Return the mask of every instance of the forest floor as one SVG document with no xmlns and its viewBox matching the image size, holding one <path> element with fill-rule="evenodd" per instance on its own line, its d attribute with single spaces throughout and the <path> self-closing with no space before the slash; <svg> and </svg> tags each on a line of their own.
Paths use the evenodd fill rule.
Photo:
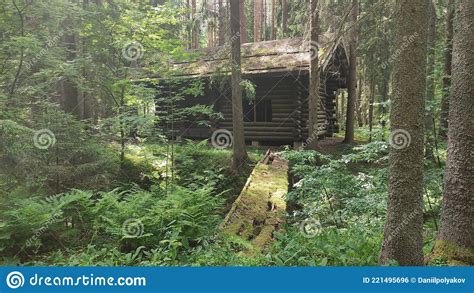
<svg viewBox="0 0 474 293">
<path fill-rule="evenodd" d="M 53 197 L 38 192 L 33 196 L 19 196 L 23 189 L 0 198 L 5 234 L 0 235 L 0 250 L 6 257 L 0 257 L 2 264 L 45 265 L 142 265 L 186 265 L 221 266 L 225 265 L 272 266 L 377 265 L 385 220 L 389 143 L 378 139 L 366 144 L 366 137 L 362 133 L 355 144 L 342 144 L 339 136 L 322 140 L 319 151 L 294 151 L 290 146 L 272 149 L 286 162 L 282 165 L 258 164 L 265 152 L 265 148 L 247 148 L 251 163 L 238 175 L 232 169 L 232 150 L 213 148 L 207 141 L 199 142 L 186 141 L 172 146 L 159 143 L 147 142 L 128 146 L 125 158 L 126 173 L 108 173 L 108 184 L 101 184 L 100 189 L 91 184 L 81 188 L 75 183 L 70 190 Z M 427 161 L 424 184 L 425 196 L 425 253 L 431 252 L 440 208 L 442 170 Z M 221 225 L 232 217 L 225 218 L 233 206 L 235 211 L 244 207 L 258 208 L 264 217 L 247 216 L 242 212 L 236 233 L 222 233 Z M 244 187 L 252 171 L 261 174 L 251 179 L 246 192 Z M 100 165 L 113 169 L 119 166 L 114 160 Z M 258 250 L 256 243 L 260 234 L 265 234 L 263 245 Z M 117 153 L 116 146 L 111 146 L 105 153 Z M 241 231 L 242 224 L 251 228 L 248 233 Z M 258 200 L 247 202 L 254 195 L 262 195 Z M 279 211 L 277 217 L 266 217 L 275 211 Z M 434 263 L 444 264 L 444 260 L 440 259 Z"/>
</svg>

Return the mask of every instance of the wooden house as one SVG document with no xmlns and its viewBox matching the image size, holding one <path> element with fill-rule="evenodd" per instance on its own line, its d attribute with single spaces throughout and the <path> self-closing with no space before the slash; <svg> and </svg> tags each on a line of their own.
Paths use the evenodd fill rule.
<svg viewBox="0 0 474 293">
<path fill-rule="evenodd" d="M 245 139 L 247 143 L 276 144 L 302 143 L 315 134 L 308 134 L 308 103 L 309 69 L 311 54 L 315 54 L 310 43 L 301 38 L 295 38 L 242 44 L 242 69 L 243 79 L 251 81 L 254 85 L 255 91 L 253 99 L 244 98 L 243 106 Z M 215 79 L 230 80 L 230 68 L 229 63 L 230 47 L 216 47 L 192 51 L 192 57 L 184 62 L 175 62 L 171 63 L 174 78 L 191 81 L 199 78 L 204 85 L 203 94 L 196 97 L 188 96 L 180 106 L 212 105 L 215 111 L 222 113 L 223 118 L 210 121 L 210 127 L 197 122 L 196 117 L 189 117 L 173 122 L 174 133 L 179 137 L 195 139 L 208 139 L 217 128 L 232 131 L 232 102 L 230 83 L 224 86 Z M 336 117 L 336 93 L 339 88 L 346 88 L 346 76 L 348 64 L 345 48 L 341 40 L 334 40 L 331 35 L 323 35 L 319 44 L 320 78 L 320 108 L 318 116 L 318 136 L 330 136 L 339 129 Z M 163 121 L 167 128 L 171 127 L 169 121 Z M 160 108 L 159 102 L 156 109 Z"/>
</svg>

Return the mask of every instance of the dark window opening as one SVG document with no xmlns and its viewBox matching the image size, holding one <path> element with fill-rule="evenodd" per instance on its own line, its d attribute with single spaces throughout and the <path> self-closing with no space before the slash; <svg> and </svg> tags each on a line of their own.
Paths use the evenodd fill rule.
<svg viewBox="0 0 474 293">
<path fill-rule="evenodd" d="M 254 104 L 250 104 L 246 101 L 243 102 L 243 106 L 244 122 L 272 122 L 272 105 L 271 100 L 264 100 Z"/>
</svg>

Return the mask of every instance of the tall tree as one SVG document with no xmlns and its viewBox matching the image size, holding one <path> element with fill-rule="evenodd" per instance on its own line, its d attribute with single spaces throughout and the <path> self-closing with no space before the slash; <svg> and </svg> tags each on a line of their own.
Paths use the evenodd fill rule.
<svg viewBox="0 0 474 293">
<path fill-rule="evenodd" d="M 276 5 L 275 0 L 272 0 L 271 9 L 272 13 L 271 14 L 271 39 L 274 40 L 276 39 Z"/>
<path fill-rule="evenodd" d="M 286 36 L 288 26 L 287 21 L 288 23 L 288 5 L 287 0 L 282 0 L 281 4 L 282 10 L 281 23 L 282 29 L 281 27 L 282 38 L 285 38 Z"/>
<path fill-rule="evenodd" d="M 446 39 L 445 58 L 443 82 L 443 94 L 441 102 L 440 124 L 439 135 L 440 138 L 446 138 L 448 129 L 449 103 L 451 81 L 452 61 L 452 54 L 453 46 L 452 42 L 453 34 L 454 4 L 454 0 L 449 0 L 448 2 L 446 18 Z"/>
<path fill-rule="evenodd" d="M 319 100 L 319 81 L 320 77 L 319 70 L 319 60 L 318 56 L 319 52 L 318 48 L 319 40 L 319 15 L 317 6 L 318 4 L 318 0 L 310 0 L 310 32 L 311 36 L 310 47 L 311 52 L 310 71 L 309 91 L 308 108 L 309 113 L 308 130 L 311 141 L 309 147 L 314 149 L 317 143 L 319 126 L 318 125 L 318 113 L 320 101 Z"/>
<path fill-rule="evenodd" d="M 352 0 L 351 16 L 349 38 L 349 68 L 348 91 L 347 108 L 346 123 L 344 143 L 352 143 L 354 139 L 354 125 L 355 107 L 357 96 L 357 52 L 356 54 L 357 46 L 357 29 L 358 7 L 358 0 Z"/>
<path fill-rule="evenodd" d="M 218 39 L 219 46 L 224 46 L 225 44 L 225 24 L 226 26 L 225 17 L 225 9 L 224 5 L 223 0 L 218 0 L 219 18 L 219 30 L 218 28 L 219 34 L 219 41 Z"/>
<path fill-rule="evenodd" d="M 357 119 L 359 128 L 362 128 L 363 126 L 363 118 L 362 120 L 363 112 L 363 104 L 362 97 L 363 79 L 361 78 L 359 78 L 358 83 L 358 94 L 356 104 Z"/>
<path fill-rule="evenodd" d="M 247 43 L 248 41 L 247 24 L 247 20 L 245 10 L 245 0 L 241 0 L 239 1 L 240 19 L 240 27 L 241 43 Z"/>
<path fill-rule="evenodd" d="M 77 86 L 72 80 L 70 76 L 66 76 L 61 79 L 59 86 L 59 91 L 63 108 L 67 112 L 72 113 L 76 115 L 79 119 L 83 119 L 83 115 L 82 108 L 83 104 L 79 103 L 79 91 Z M 63 38 L 63 44 L 67 51 L 66 58 L 67 62 L 72 62 L 77 57 L 79 43 L 78 39 L 78 35 L 71 27 L 67 32 Z M 67 18 L 63 21 L 65 26 L 73 21 L 74 16 L 70 13 Z"/>
<path fill-rule="evenodd" d="M 394 62 L 393 85 L 394 92 L 392 99 L 390 115 L 391 127 L 390 143 L 392 147 L 389 156 L 389 174 L 387 212 L 380 263 L 387 264 L 394 260 L 401 265 L 423 265 L 423 212 L 423 195 L 422 191 L 423 169 L 424 113 L 424 97 L 426 80 L 425 76 L 426 68 L 426 51 L 428 19 L 428 0 L 396 0 L 396 8 L 398 12 L 395 19 L 396 33 L 395 43 L 400 54 Z M 412 42 L 407 42 L 407 37 Z"/>
<path fill-rule="evenodd" d="M 240 16 L 239 1 L 230 1 L 231 23 L 231 60 L 232 74 L 231 78 L 232 98 L 232 111 L 233 133 L 233 166 L 234 170 L 239 170 L 246 161 L 247 155 L 245 148 L 244 128 L 243 121 L 243 105 L 242 101 L 241 74 L 241 51 L 240 28 Z"/>
<path fill-rule="evenodd" d="M 372 140 L 373 133 L 373 124 L 374 108 L 375 96 L 376 84 L 375 77 L 372 73 L 371 79 L 370 77 L 369 92 L 369 111 L 368 115 L 369 133 L 369 142 L 373 141 Z"/>
<path fill-rule="evenodd" d="M 254 42 L 257 42 L 262 41 L 262 30 L 263 10 L 263 0 L 254 0 Z"/>
<path fill-rule="evenodd" d="M 473 98 L 474 78 L 474 20 L 472 16 L 474 12 L 474 2 L 470 0 L 457 0 L 454 22 L 452 89 L 450 99 L 449 112 L 448 150 L 443 197 L 443 204 L 440 229 L 434 251 L 450 261 L 474 264 L 474 211 L 473 204 L 474 174 L 473 170 L 474 162 L 474 102 Z"/>
<path fill-rule="evenodd" d="M 192 48 L 194 49 L 199 48 L 200 42 L 200 37 L 199 22 L 197 18 L 197 9 L 196 0 L 192 0 L 191 2 L 192 8 L 191 6 L 192 20 Z"/>
</svg>

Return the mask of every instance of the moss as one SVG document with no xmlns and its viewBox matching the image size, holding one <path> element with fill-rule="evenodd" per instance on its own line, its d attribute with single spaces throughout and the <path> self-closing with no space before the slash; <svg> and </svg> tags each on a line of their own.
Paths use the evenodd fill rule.
<svg viewBox="0 0 474 293">
<path fill-rule="evenodd" d="M 235 202 L 221 225 L 222 233 L 226 235 L 234 235 L 252 243 L 257 250 L 263 250 L 272 239 L 273 233 L 278 227 L 283 220 L 285 213 L 286 206 L 285 197 L 287 192 L 288 182 L 287 174 L 288 166 L 288 162 L 276 158 L 270 166 L 262 163 L 257 164 L 247 181 L 241 193 Z"/>
<path fill-rule="evenodd" d="M 437 240 L 435 243 L 434 248 L 432 252 L 427 261 L 429 264 L 433 265 L 438 263 L 442 260 L 446 265 L 453 266 L 461 266 L 474 265 L 474 249 L 461 247 L 453 243 L 442 240 Z"/>
</svg>

